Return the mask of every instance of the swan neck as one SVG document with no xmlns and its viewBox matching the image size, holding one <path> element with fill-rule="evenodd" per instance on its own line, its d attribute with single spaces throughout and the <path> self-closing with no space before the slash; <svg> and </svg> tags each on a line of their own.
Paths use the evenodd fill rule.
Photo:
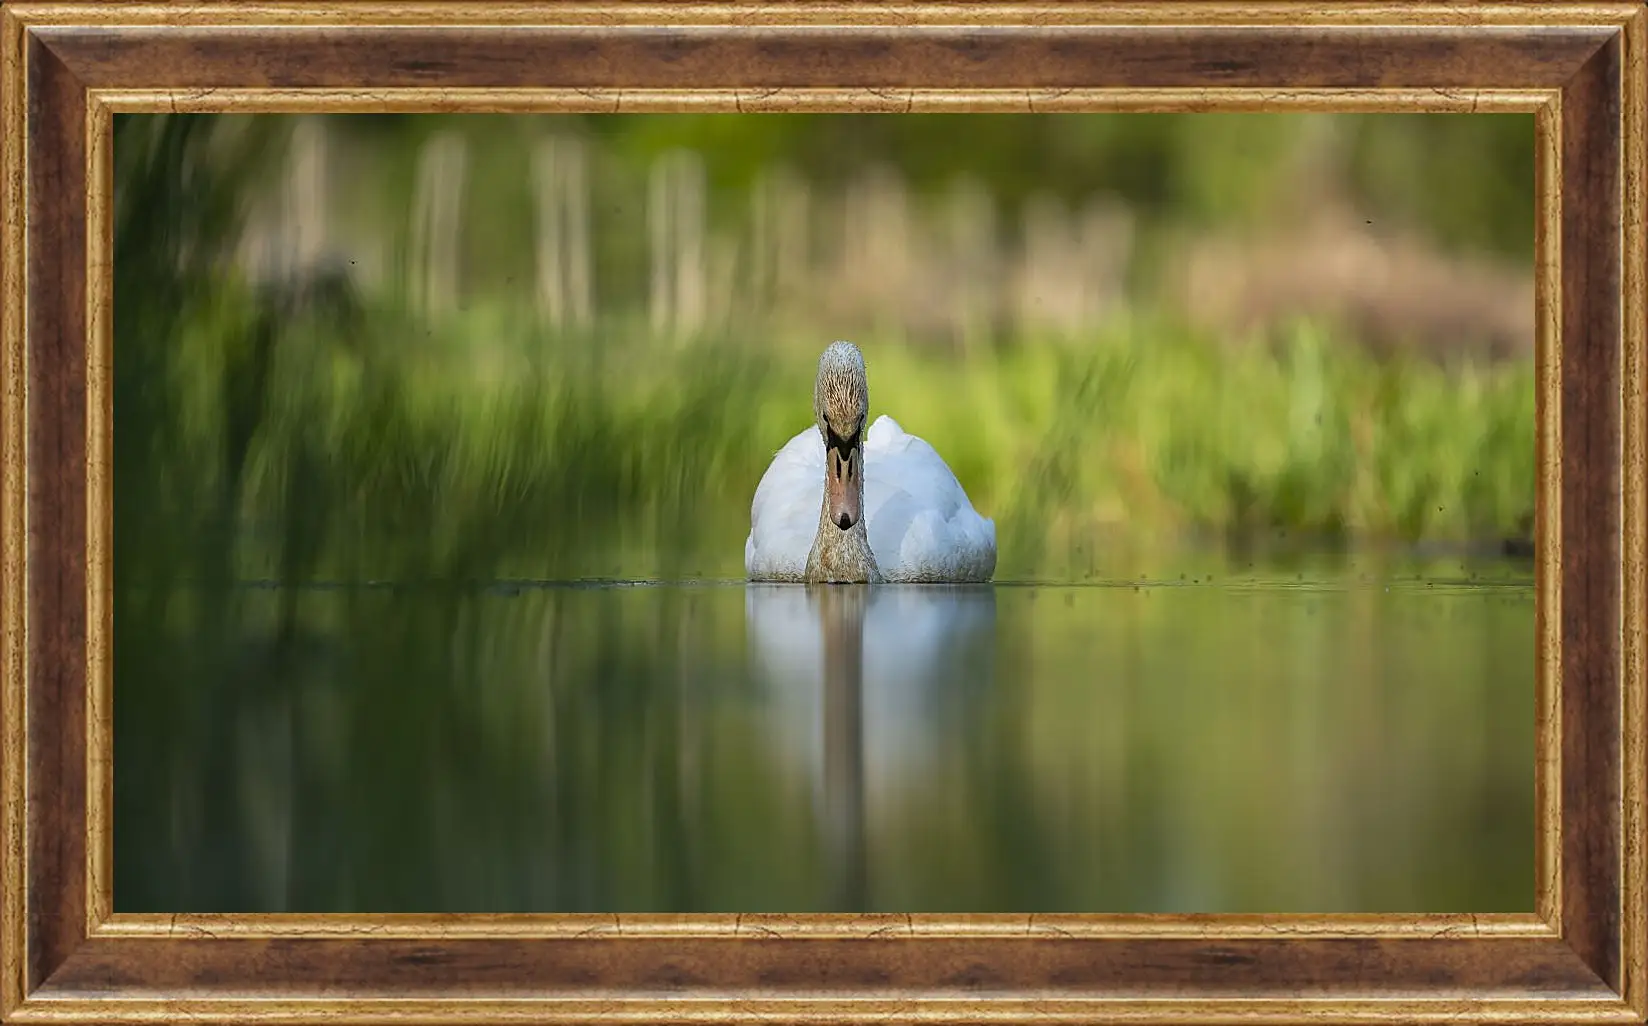
<svg viewBox="0 0 1648 1026">
<path fill-rule="evenodd" d="M 821 503 L 817 533 L 808 561 L 805 577 L 807 583 L 881 583 L 883 578 L 868 542 L 866 519 L 863 515 L 850 528 L 843 530 L 831 520 L 829 499 L 827 493 Z M 856 492 L 858 507 L 862 511 L 862 475 L 858 475 L 852 485 Z"/>
</svg>

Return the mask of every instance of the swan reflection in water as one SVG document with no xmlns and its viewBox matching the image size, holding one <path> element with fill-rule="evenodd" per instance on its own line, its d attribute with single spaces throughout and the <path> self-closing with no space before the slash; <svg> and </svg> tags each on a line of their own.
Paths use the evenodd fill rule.
<svg viewBox="0 0 1648 1026">
<path fill-rule="evenodd" d="M 868 898 L 866 823 L 875 820 L 875 809 L 941 784 L 939 760 L 945 747 L 962 742 L 967 710 L 994 679 L 995 594 L 992 586 L 898 586 L 750 584 L 745 594 L 752 663 L 768 687 L 778 749 L 805 765 L 835 872 L 834 903 L 843 910 L 865 911 Z"/>
</svg>

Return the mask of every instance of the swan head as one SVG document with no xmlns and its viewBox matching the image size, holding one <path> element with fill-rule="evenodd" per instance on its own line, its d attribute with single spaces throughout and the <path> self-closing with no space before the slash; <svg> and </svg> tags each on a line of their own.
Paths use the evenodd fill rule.
<svg viewBox="0 0 1648 1026">
<path fill-rule="evenodd" d="M 861 521 L 863 513 L 863 441 L 868 419 L 869 397 L 865 364 L 861 352 L 852 342 L 836 341 L 826 349 L 820 359 L 815 388 L 815 413 L 818 429 L 825 445 L 826 487 L 826 519 L 843 531 L 849 530 Z"/>
</svg>

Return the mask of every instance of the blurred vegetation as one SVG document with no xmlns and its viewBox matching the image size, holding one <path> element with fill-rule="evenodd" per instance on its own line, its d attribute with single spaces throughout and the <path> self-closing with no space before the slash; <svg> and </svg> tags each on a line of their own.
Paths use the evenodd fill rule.
<svg viewBox="0 0 1648 1026">
<path fill-rule="evenodd" d="M 424 316 L 392 287 L 364 290 L 345 273 L 307 267 L 249 282 L 230 257 L 260 176 L 271 176 L 287 120 L 122 115 L 117 121 L 117 473 L 123 530 L 184 540 L 192 557 L 219 563 L 184 576 L 420 575 L 740 573 L 748 498 L 771 452 L 806 422 L 812 363 L 833 325 L 730 320 L 683 340 L 657 338 L 638 303 L 645 267 L 623 273 L 624 220 L 600 226 L 597 286 L 631 290 L 631 303 L 601 292 L 594 321 L 572 328 L 547 325 L 524 293 L 533 233 L 521 230 L 524 143 L 478 157 L 465 213 L 465 244 L 490 256 L 465 262 L 466 297 L 454 311 Z M 1113 527 L 1160 535 L 1194 531 L 1245 537 L 1286 531 L 1342 539 L 1498 541 L 1526 530 L 1534 493 L 1532 360 L 1437 360 L 1423 350 L 1369 351 L 1333 324 L 1291 317 L 1236 341 L 1190 323 L 1135 286 L 1139 300 L 1080 337 L 1032 328 L 946 350 L 874 324 L 852 336 L 869 353 L 875 406 L 935 443 L 1004 538 L 1002 576 L 1058 575 L 1038 541 Z M 1272 168 L 1316 122 L 1284 116 L 967 117 L 967 167 L 1010 205 L 1033 188 L 1113 190 L 1148 223 L 1179 227 L 1266 216 L 1288 201 Z M 1344 180 L 1397 220 L 1412 220 L 1443 245 L 1527 257 L 1531 239 L 1531 130 L 1524 117 L 1359 117 L 1338 145 Z M 689 141 L 699 148 L 714 189 L 735 194 L 779 158 L 827 181 L 872 158 L 893 163 L 919 188 L 954 169 L 956 118 L 704 117 L 583 118 L 582 131 L 602 138 L 601 195 L 646 195 L 636 167 Z M 391 170 L 413 167 L 416 147 L 451 118 L 347 118 Z M 535 119 L 459 119 L 483 140 L 525 137 Z M 373 183 L 388 209 L 409 205 L 404 184 Z M 151 576 L 132 547 L 121 546 L 122 569 Z M 1459 176 L 1492 160 L 1505 176 Z M 515 269 L 486 289 L 488 264 Z M 429 538 L 413 557 L 396 539 Z"/>
<path fill-rule="evenodd" d="M 454 130 L 490 149 L 477 190 L 524 205 L 527 199 L 523 139 L 533 138 L 550 121 L 589 137 L 611 156 L 611 193 L 638 196 L 647 163 L 675 150 L 692 149 L 703 158 L 709 184 L 725 206 L 732 207 L 775 165 L 797 169 L 813 182 L 847 182 L 870 162 L 895 167 L 919 191 L 937 191 L 960 173 L 978 176 L 1010 213 L 1039 192 L 1077 201 L 1095 192 L 1113 195 L 1154 224 L 1205 228 L 1284 213 L 1298 198 L 1277 176 L 1278 165 L 1306 138 L 1330 121 L 1343 130 L 1343 151 L 1324 173 L 1343 177 L 1353 199 L 1391 220 L 1416 228 L 1442 247 L 1531 261 L 1533 248 L 1533 119 L 1522 115 L 1367 115 L 1303 116 L 1282 114 L 1084 115 L 925 115 L 921 116 L 811 115 L 601 115 L 580 117 L 350 116 L 346 120 L 409 181 L 417 149 L 436 134 Z M 527 240 L 517 232 L 487 235 L 492 242 L 520 248 L 500 255 L 522 266 L 531 259 Z M 498 203 L 487 215 L 508 224 L 508 203 Z M 405 202 L 389 182 L 389 203 Z"/>
</svg>

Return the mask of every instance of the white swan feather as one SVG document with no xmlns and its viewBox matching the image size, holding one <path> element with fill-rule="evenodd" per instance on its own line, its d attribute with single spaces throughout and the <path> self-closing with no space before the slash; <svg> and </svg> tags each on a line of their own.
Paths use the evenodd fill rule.
<svg viewBox="0 0 1648 1026">
<path fill-rule="evenodd" d="M 995 524 L 975 511 L 958 479 L 932 446 L 920 437 L 907 433 L 888 415 L 876 418 L 865 438 L 863 468 L 864 508 L 870 548 L 885 580 L 890 583 L 963 583 L 988 581 L 994 572 L 997 557 Z M 746 570 L 752 580 L 802 582 L 811 546 L 818 531 L 825 476 L 825 446 L 818 429 L 810 427 L 794 436 L 776 455 L 756 489 L 751 508 L 751 530 L 746 543 Z"/>
</svg>

